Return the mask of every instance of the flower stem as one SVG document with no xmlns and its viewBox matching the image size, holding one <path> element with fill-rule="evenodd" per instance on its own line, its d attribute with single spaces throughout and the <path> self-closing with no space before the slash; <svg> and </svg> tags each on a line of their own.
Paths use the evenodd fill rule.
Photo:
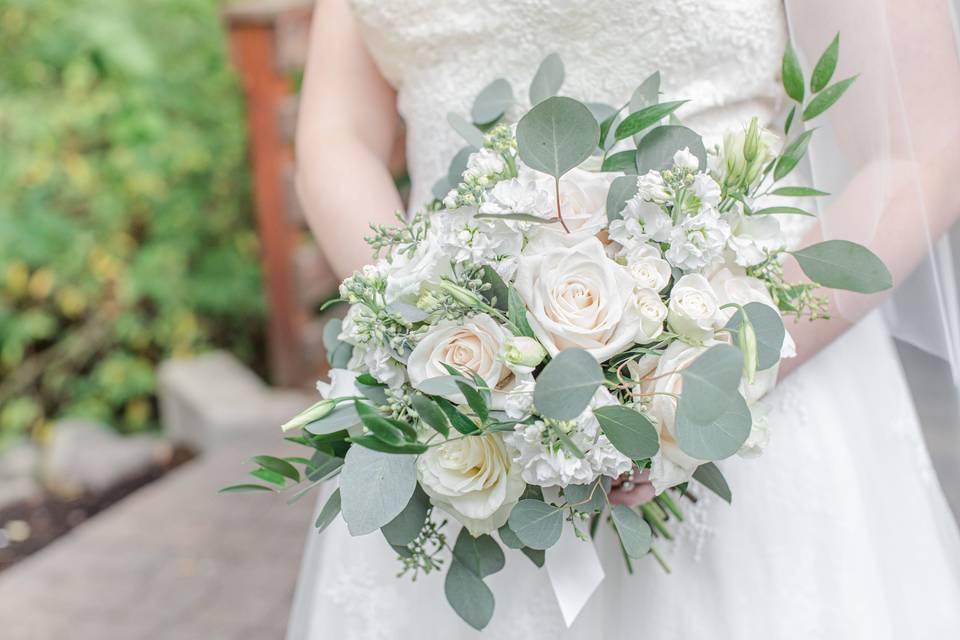
<svg viewBox="0 0 960 640">
<path fill-rule="evenodd" d="M 666 573 L 671 573 L 671 569 L 670 567 L 656 549 L 656 548 L 651 545 L 650 552 L 654 557 Z"/>
<path fill-rule="evenodd" d="M 555 177 L 555 184 L 556 206 L 557 216 L 559 221 L 563 227 L 565 232 L 569 234 L 570 231 L 565 222 L 562 216 L 561 210 L 560 195 L 559 187 L 560 179 L 559 177 Z"/>
</svg>

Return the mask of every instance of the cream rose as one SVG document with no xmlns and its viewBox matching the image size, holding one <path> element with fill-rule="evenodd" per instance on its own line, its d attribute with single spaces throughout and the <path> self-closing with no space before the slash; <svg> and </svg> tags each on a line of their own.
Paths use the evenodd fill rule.
<svg viewBox="0 0 960 640">
<path fill-rule="evenodd" d="M 551 355 L 570 347 L 584 348 L 599 361 L 606 360 L 633 343 L 638 328 L 635 307 L 630 300 L 634 287 L 633 280 L 625 268 L 607 257 L 601 242 L 596 237 L 589 237 L 570 247 L 546 247 L 535 253 L 521 255 L 515 285 L 529 312 L 528 319 L 539 340 Z"/>
<path fill-rule="evenodd" d="M 519 469 L 514 465 L 499 433 L 450 440 L 420 455 L 417 460 L 418 480 L 433 503 L 463 524 L 473 536 L 492 533 L 506 522 L 510 512 L 526 487 Z"/>
<path fill-rule="evenodd" d="M 689 274 L 680 278 L 674 285 L 670 293 L 668 323 L 672 330 L 690 343 L 701 344 L 713 336 L 714 331 L 722 325 L 723 318 L 719 311 L 719 302 L 708 281 L 701 274 Z"/>
<path fill-rule="evenodd" d="M 492 392 L 491 405 L 496 409 L 502 409 L 504 392 L 513 380 L 513 374 L 500 357 L 509 334 L 492 318 L 484 313 L 462 321 L 443 321 L 433 326 L 412 351 L 407 362 L 407 370 L 412 386 L 419 389 L 423 381 L 432 378 L 449 375 L 449 371 L 442 364 L 447 364 L 465 373 L 474 373 L 483 379 Z M 448 395 L 451 401 L 461 403 L 466 402 L 461 393 Z"/>
<path fill-rule="evenodd" d="M 650 245 L 643 245 L 638 251 L 632 254 L 627 254 L 627 267 L 630 274 L 640 287 L 652 289 L 658 292 L 664 289 L 669 282 L 671 275 L 671 269 L 669 263 L 661 257 L 659 250 Z"/>
<path fill-rule="evenodd" d="M 634 301 L 640 321 L 635 341 L 641 344 L 646 344 L 659 337 L 663 330 L 663 323 L 667 316 L 668 310 L 661 300 L 659 295 L 655 290 L 648 288 L 637 288 L 634 292 Z"/>
</svg>

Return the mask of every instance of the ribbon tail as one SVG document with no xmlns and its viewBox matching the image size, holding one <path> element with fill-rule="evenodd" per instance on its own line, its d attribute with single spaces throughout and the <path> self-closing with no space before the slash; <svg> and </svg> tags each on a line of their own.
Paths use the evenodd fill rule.
<svg viewBox="0 0 960 640">
<path fill-rule="evenodd" d="M 604 572 L 593 542 L 579 540 L 570 527 L 565 527 L 559 540 L 550 550 L 546 558 L 546 569 L 566 626 L 570 627 L 604 578 Z"/>
</svg>

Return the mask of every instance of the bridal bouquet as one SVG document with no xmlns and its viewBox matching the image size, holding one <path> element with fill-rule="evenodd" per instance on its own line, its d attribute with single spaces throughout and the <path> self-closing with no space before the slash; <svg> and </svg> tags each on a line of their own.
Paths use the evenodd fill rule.
<svg viewBox="0 0 960 640">
<path fill-rule="evenodd" d="M 564 68 L 556 54 L 544 60 L 529 89 L 532 108 L 512 124 L 513 92 L 502 78 L 489 85 L 472 104 L 471 121 L 452 113 L 448 121 L 466 141 L 428 207 L 394 227 L 376 227 L 369 240 L 379 259 L 342 282 L 339 300 L 350 305 L 343 321 L 330 321 L 324 338 L 332 367 L 330 381 L 317 384 L 323 399 L 282 427 L 301 432 L 289 439 L 312 449 L 310 458 L 257 457 L 254 476 L 267 483 L 229 487 L 236 491 L 340 480 L 315 523 L 321 531 L 341 515 L 352 536 L 380 532 L 412 576 L 446 567 L 445 593 L 456 612 L 474 628 L 483 628 L 492 616 L 495 598 L 483 580 L 505 566 L 504 547 L 520 551 L 538 566 L 568 561 L 549 552 L 565 534 L 588 546 L 599 525 L 612 524 L 628 566 L 649 553 L 663 563 L 652 542 L 682 525 L 682 505 L 694 482 L 730 501 L 730 490 L 714 462 L 737 454 L 748 459 L 763 451 L 770 429 L 760 398 L 774 386 L 779 362 L 796 354 L 782 318 L 824 318 L 829 307 L 817 288 L 828 287 L 870 293 L 892 286 L 882 261 L 863 247 L 840 239 L 792 249 L 780 222 L 811 214 L 794 205 L 799 198 L 827 195 L 807 186 L 777 186 L 801 161 L 813 131 L 789 132 L 821 114 L 840 97 L 853 78 L 830 84 L 837 58 L 836 40 L 815 67 L 805 103 L 806 81 L 791 49 L 784 56 L 783 81 L 795 104 L 786 120 L 783 140 L 753 120 L 715 140 L 705 140 L 673 115 L 685 101 L 659 102 L 659 74 L 649 77 L 620 109 L 558 96 Z M 796 260 L 810 282 L 785 281 L 784 261 Z"/>
</svg>

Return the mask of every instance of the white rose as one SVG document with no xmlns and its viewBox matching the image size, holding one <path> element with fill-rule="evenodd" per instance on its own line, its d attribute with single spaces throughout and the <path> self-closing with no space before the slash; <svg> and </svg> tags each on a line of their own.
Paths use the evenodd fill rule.
<svg viewBox="0 0 960 640">
<path fill-rule="evenodd" d="M 648 288 L 658 292 L 665 288 L 671 278 L 671 271 L 669 263 L 660 257 L 659 250 L 648 244 L 644 244 L 638 250 L 627 255 L 627 267 L 630 274 L 641 288 Z"/>
<path fill-rule="evenodd" d="M 744 267 L 756 265 L 764 261 L 769 253 L 783 246 L 783 240 L 779 223 L 774 215 L 761 215 L 759 216 L 739 216 L 735 219 L 728 242 L 729 249 L 734 253 L 737 264 Z"/>
<path fill-rule="evenodd" d="M 563 220 L 570 233 L 578 238 L 595 235 L 607 226 L 606 199 L 613 174 L 587 171 L 575 167 L 560 179 L 560 201 Z M 545 217 L 556 217 L 556 191 L 553 177 L 537 172 L 537 182 L 539 189 L 549 194 L 548 209 L 536 212 Z M 550 225 L 539 225 L 532 231 L 536 233 L 567 233 L 559 223 Z M 532 170 L 521 168 L 521 173 Z"/>
<path fill-rule="evenodd" d="M 722 325 L 723 317 L 720 312 L 718 299 L 706 278 L 699 274 L 689 274 L 680 278 L 674 285 L 670 293 L 668 320 L 670 328 L 688 342 L 699 344 L 712 337 L 715 330 Z"/>
<path fill-rule="evenodd" d="M 647 344 L 661 335 L 663 331 L 663 323 L 668 314 L 668 310 L 655 290 L 648 288 L 637 288 L 634 292 L 634 300 L 640 321 L 639 328 L 635 337 L 636 343 Z"/>
<path fill-rule="evenodd" d="M 632 344 L 636 331 L 635 312 L 629 300 L 635 284 L 626 269 L 608 258 L 600 241 L 591 236 L 570 247 L 545 248 L 542 252 L 525 254 L 520 257 L 515 287 L 526 305 L 531 326 L 543 345 L 552 356 L 570 346 L 585 349 L 599 361 L 605 360 Z"/>
<path fill-rule="evenodd" d="M 509 335 L 494 319 L 483 313 L 461 321 L 446 320 L 433 325 L 412 351 L 407 362 L 407 372 L 413 387 L 418 389 L 423 381 L 432 378 L 450 375 L 443 364 L 449 365 L 465 373 L 476 373 L 492 391 L 491 405 L 497 409 L 502 409 L 505 388 L 513 381 L 512 373 L 499 356 Z M 447 396 L 452 402 L 465 403 L 464 395 L 457 393 Z"/>
<path fill-rule="evenodd" d="M 433 503 L 463 524 L 473 536 L 491 533 L 506 523 L 508 516 L 526 487 L 519 470 L 514 465 L 499 433 L 453 439 L 429 449 L 417 458 L 418 480 Z"/>
</svg>

